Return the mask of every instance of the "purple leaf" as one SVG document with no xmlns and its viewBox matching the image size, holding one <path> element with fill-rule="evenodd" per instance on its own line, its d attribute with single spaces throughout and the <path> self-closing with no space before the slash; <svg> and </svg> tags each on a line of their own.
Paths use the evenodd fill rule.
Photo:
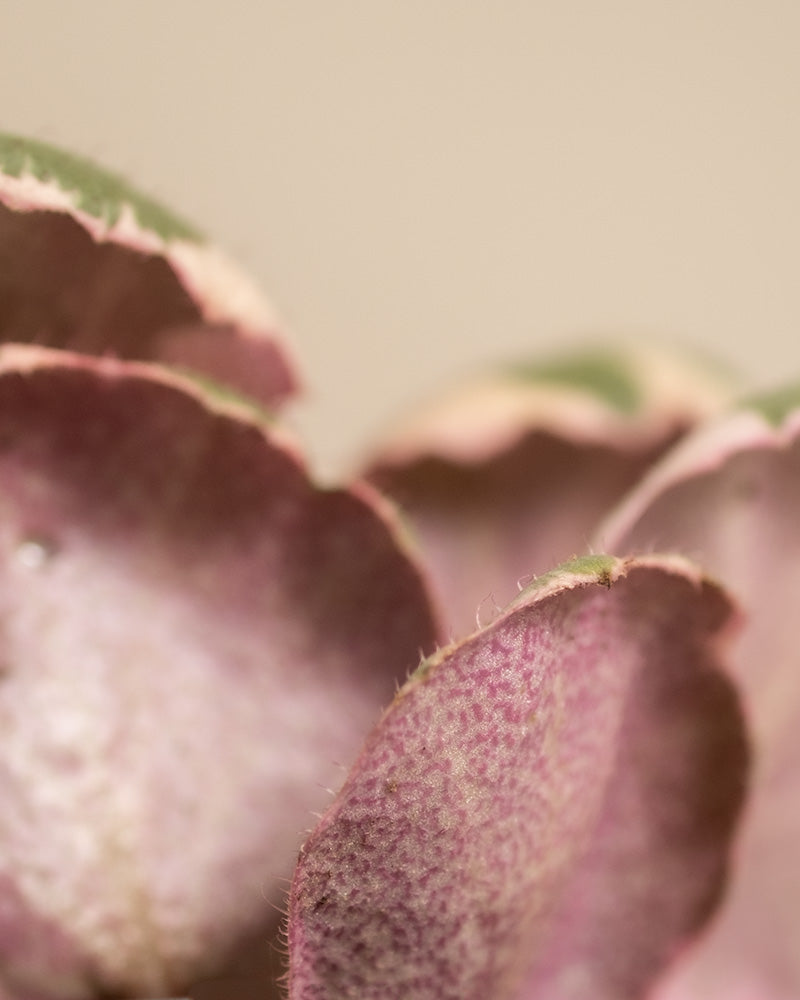
<svg viewBox="0 0 800 1000">
<path fill-rule="evenodd" d="M 280 340 L 272 310 L 240 272 L 188 225 L 127 185 L 123 180 L 79 158 L 35 141 L 0 134 L 0 342 L 26 343 L 128 359 L 161 361 L 218 379 L 274 408 L 297 390 L 297 380 Z"/>
<path fill-rule="evenodd" d="M 737 699 L 717 665 L 717 646 L 731 610 L 723 593 L 676 559 L 623 561 L 588 556 L 542 578 L 515 601 L 494 624 L 428 659 L 405 685 L 370 737 L 346 784 L 302 850 L 290 897 L 290 1000 L 522 1000 L 589 997 L 617 1000 L 640 997 L 672 955 L 708 919 L 724 882 L 728 843 L 743 794 L 746 752 Z"/>
<path fill-rule="evenodd" d="M 735 877 L 725 904 L 706 938 L 691 950 L 658 995 L 660 1000 L 786 1000 L 800 995 L 800 873 L 797 845 L 800 841 L 800 707 L 798 691 L 796 623 L 800 612 L 800 391 L 792 390 L 753 402 L 691 436 L 658 466 L 600 531 L 601 543 L 616 551 L 644 551 L 654 546 L 676 548 L 694 557 L 730 589 L 746 613 L 746 625 L 731 652 L 731 668 L 742 689 L 754 738 L 753 786 L 736 855 Z"/>
<path fill-rule="evenodd" d="M 435 637 L 434 625 L 418 572 L 398 543 L 389 514 L 371 494 L 314 490 L 291 448 L 244 410 L 154 366 L 81 358 L 60 352 L 7 347 L 0 351 L 0 790 L 0 980 L 9 992 L 61 1000 L 104 995 L 166 996 L 220 970 L 227 955 L 274 913 L 311 809 L 323 807 L 367 729 Z"/>
<path fill-rule="evenodd" d="M 508 370 L 469 385 L 437 403 L 387 441 L 370 464 L 368 477 L 400 504 L 418 536 L 454 637 L 474 630 L 477 617 L 485 621 L 517 592 L 515 585 L 584 550 L 599 520 L 639 479 L 645 470 L 689 427 L 718 408 L 728 394 L 721 377 L 660 352 L 607 350 L 587 352 L 547 363 Z"/>
</svg>

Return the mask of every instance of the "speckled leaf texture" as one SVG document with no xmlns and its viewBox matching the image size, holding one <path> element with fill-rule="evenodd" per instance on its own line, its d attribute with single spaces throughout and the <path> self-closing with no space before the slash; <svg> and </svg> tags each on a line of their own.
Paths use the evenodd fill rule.
<svg viewBox="0 0 800 1000">
<path fill-rule="evenodd" d="M 73 1000 L 109 996 L 167 997 L 220 972 L 228 953 L 273 921 L 312 809 L 324 808 L 367 730 L 425 651 L 435 648 L 435 627 L 421 577 L 398 539 L 390 512 L 368 490 L 324 492 L 313 487 L 289 444 L 243 409 L 154 366 L 80 357 L 38 348 L 0 348 L 0 988 L 16 1000 Z"/>
<path fill-rule="evenodd" d="M 789 1000 L 800 996 L 800 699 L 797 628 L 800 604 L 800 389 L 795 388 L 749 403 L 692 436 L 652 472 L 599 533 L 603 543 L 621 552 L 667 547 L 690 553 L 733 592 L 746 613 L 746 625 L 731 654 L 732 669 L 742 689 L 754 734 L 753 786 L 736 855 L 735 877 L 729 895 L 706 939 L 686 954 L 685 960 L 658 995 L 660 1000 Z"/>
<path fill-rule="evenodd" d="M 589 350 L 544 362 L 503 370 L 463 386 L 407 422 L 376 451 L 366 474 L 400 505 L 420 541 L 453 638 L 472 632 L 477 620 L 485 622 L 517 592 L 516 584 L 584 551 L 602 516 L 634 485 L 649 466 L 692 425 L 716 411 L 728 397 L 729 383 L 719 372 L 663 350 L 613 347 Z"/>
<path fill-rule="evenodd" d="M 244 275 L 190 226 L 128 185 L 125 181 L 80 158 L 39 142 L 0 133 L 0 342 L 19 342 L 128 359 L 160 361 L 220 380 L 273 410 L 297 389 L 297 379 L 280 338 L 272 310 Z"/>
<path fill-rule="evenodd" d="M 660 970 L 709 917 L 725 880 L 728 844 L 744 791 L 747 753 L 737 696 L 718 666 L 718 651 L 731 617 L 726 597 L 683 562 L 661 558 L 633 561 L 588 556 L 541 578 L 488 627 L 428 659 L 397 696 L 373 733 L 337 799 L 303 848 L 290 895 L 290 1000 L 630 1000 L 643 997 Z"/>
</svg>

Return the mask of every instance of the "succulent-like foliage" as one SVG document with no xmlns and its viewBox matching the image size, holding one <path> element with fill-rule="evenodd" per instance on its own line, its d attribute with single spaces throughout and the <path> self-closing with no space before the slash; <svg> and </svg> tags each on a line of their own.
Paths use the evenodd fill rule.
<svg viewBox="0 0 800 1000">
<path fill-rule="evenodd" d="M 800 543 L 796 517 L 800 506 L 800 389 L 794 387 L 748 401 L 690 437 L 649 476 L 600 530 L 598 541 L 624 551 L 670 548 L 689 552 L 727 585 L 749 614 L 731 656 L 731 668 L 745 696 L 756 747 L 755 779 L 737 854 L 736 873 L 728 899 L 706 941 L 687 956 L 662 994 L 665 1000 L 720 1000 L 737 995 L 779 1000 L 800 993 L 800 867 L 797 863 L 797 845 L 800 839 L 800 705 L 794 625 L 800 609 Z"/>
<path fill-rule="evenodd" d="M 376 450 L 365 474 L 398 502 L 418 535 L 454 636 L 474 628 L 477 613 L 484 620 L 516 594 L 516 584 L 584 550 L 600 519 L 638 480 L 657 458 L 691 426 L 719 408 L 729 393 L 729 381 L 718 373 L 663 350 L 592 349 L 547 362 L 518 365 L 472 381 L 432 404 L 427 411 L 405 422 Z"/>
<path fill-rule="evenodd" d="M 315 491 L 291 449 L 246 414 L 212 400 L 188 381 L 154 369 L 24 348 L 7 348 L 0 355 L 0 604 L 3 621 L 0 696 L 0 912 L 0 970 L 11 985 L 46 995 L 90 996 L 93 989 L 134 996 L 161 995 L 216 967 L 228 949 L 269 915 L 291 870 L 298 835 L 345 763 L 352 757 L 366 728 L 419 655 L 435 642 L 434 626 L 417 572 L 394 540 L 385 513 L 364 494 Z"/>
<path fill-rule="evenodd" d="M 219 251 L 208 245 L 195 229 L 117 177 L 80 158 L 37 142 L 0 133 L 0 342 L 20 342 L 129 359 L 162 361 L 225 381 L 274 408 L 296 388 L 296 378 L 276 335 L 276 323 L 270 308 L 250 282 Z"/>
<path fill-rule="evenodd" d="M 794 846 L 800 747 L 791 633 L 799 573 L 794 551 L 800 412 L 792 392 L 750 405 L 671 448 L 726 401 L 725 381 L 664 353 L 615 350 L 509 368 L 445 400 L 375 449 L 364 478 L 336 490 L 316 487 L 293 441 L 272 416 L 297 385 L 269 309 L 245 278 L 188 226 L 107 172 L 40 143 L 0 137 L 0 1000 L 164 1000 L 402 1000 L 783 1000 L 800 992 L 795 932 L 800 922 Z M 589 546 L 600 519 L 621 500 L 617 513 Z"/>
<path fill-rule="evenodd" d="M 736 697 L 715 666 L 714 640 L 730 612 L 721 593 L 681 565 L 657 560 L 625 563 L 603 558 L 568 564 L 524 592 L 492 626 L 436 654 L 409 680 L 373 733 L 334 806 L 304 847 L 292 890 L 289 935 L 293 961 L 290 1000 L 327 1000 L 355 996 L 368 1000 L 456 1000 L 599 997 L 617 1000 L 641 996 L 672 951 L 702 923 L 720 892 L 725 864 L 719 851 L 741 803 L 745 754 Z"/>
</svg>

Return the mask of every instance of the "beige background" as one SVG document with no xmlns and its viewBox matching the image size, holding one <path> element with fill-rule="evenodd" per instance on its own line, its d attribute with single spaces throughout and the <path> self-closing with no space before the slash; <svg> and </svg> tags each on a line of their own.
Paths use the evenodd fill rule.
<svg viewBox="0 0 800 1000">
<path fill-rule="evenodd" d="M 257 275 L 286 319 L 311 392 L 295 418 L 328 469 L 343 461 L 399 408 L 465 368 L 607 332 L 667 335 L 718 353 L 741 367 L 759 384 L 800 374 L 800 4 L 796 0 L 487 2 L 309 0 L 249 2 L 70 0 L 0 2 L 0 127 L 68 145 L 126 174 L 200 224 Z"/>
</svg>

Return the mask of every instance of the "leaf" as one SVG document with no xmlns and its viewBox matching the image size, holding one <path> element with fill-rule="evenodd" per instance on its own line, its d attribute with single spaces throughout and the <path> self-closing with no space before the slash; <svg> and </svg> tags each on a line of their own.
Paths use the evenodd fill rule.
<svg viewBox="0 0 800 1000">
<path fill-rule="evenodd" d="M 17 342 L 137 360 L 156 360 L 221 380 L 274 409 L 298 388 L 271 309 L 243 274 L 220 252 L 207 244 L 191 227 L 117 177 L 80 158 L 36 141 L 0 133 L 0 342 Z"/>
<path fill-rule="evenodd" d="M 372 734 L 336 801 L 303 848 L 289 899 L 290 1000 L 485 1000 L 589 997 L 622 1000 L 641 996 L 674 952 L 701 927 L 716 904 L 725 876 L 728 844 L 743 792 L 746 752 L 737 699 L 717 665 L 716 647 L 731 610 L 721 592 L 685 564 L 665 559 L 626 561 L 593 556 L 562 567 L 525 592 L 491 626 L 437 653 L 412 676 Z"/>
<path fill-rule="evenodd" d="M 228 954 L 273 914 L 311 810 L 323 807 L 372 720 L 436 637 L 427 595 L 386 509 L 371 493 L 315 490 L 289 444 L 243 409 L 157 367 L 23 348 L 0 350 L 0 621 L 0 981 L 9 992 L 67 999 L 113 995 L 166 996 L 221 971 Z"/>
<path fill-rule="evenodd" d="M 697 431 L 652 471 L 641 487 L 632 492 L 597 535 L 615 551 L 637 551 L 666 546 L 691 554 L 730 589 L 746 613 L 745 626 L 731 652 L 731 669 L 743 692 L 754 741 L 753 787 L 737 849 L 735 874 L 727 900 L 707 937 L 685 959 L 657 996 L 666 1000 L 728 1000 L 753 997 L 780 1000 L 800 994 L 800 868 L 797 863 L 797 845 L 800 837 L 800 692 L 798 688 L 796 623 L 800 610 L 800 540 L 797 512 L 800 508 L 800 390 L 792 388 L 748 401 L 707 427 Z"/>
<path fill-rule="evenodd" d="M 696 421 L 715 411 L 726 397 L 725 380 L 698 365 L 658 352 L 593 349 L 547 362 L 514 366 L 447 396 L 389 438 L 368 465 L 367 476 L 398 503 L 419 538 L 438 595 L 454 637 L 474 630 L 476 619 L 484 621 L 516 594 L 515 585 L 584 550 L 601 517 L 635 484 L 650 465 Z"/>
<path fill-rule="evenodd" d="M 743 692 L 754 741 L 753 787 L 737 848 L 735 874 L 725 903 L 707 937 L 686 955 L 658 994 L 659 1000 L 785 1000 L 800 993 L 800 870 L 796 862 L 800 832 L 800 697 L 798 693 L 796 621 L 800 610 L 800 538 L 797 515 L 800 506 L 800 390 L 790 387 L 749 401 L 687 438 L 621 505 L 597 534 L 602 543 L 617 551 L 642 551 L 654 546 L 676 548 L 692 555 L 729 588 L 746 612 L 745 626 L 731 653 L 731 669 Z"/>
</svg>

